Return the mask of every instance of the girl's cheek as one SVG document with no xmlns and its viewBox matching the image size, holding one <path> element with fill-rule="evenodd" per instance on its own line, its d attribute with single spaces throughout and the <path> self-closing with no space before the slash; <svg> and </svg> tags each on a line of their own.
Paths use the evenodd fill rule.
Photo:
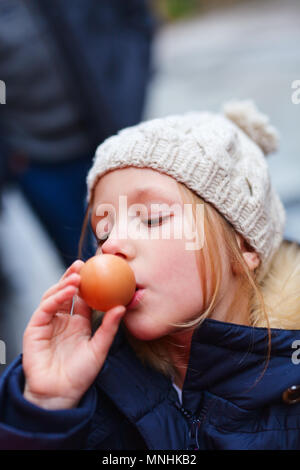
<svg viewBox="0 0 300 470">
<path fill-rule="evenodd" d="M 152 240 L 153 245 L 149 255 L 149 265 L 152 266 L 152 274 L 154 281 L 158 284 L 159 280 L 170 284 L 171 280 L 180 281 L 180 276 L 186 276 L 186 271 L 182 272 L 186 262 L 183 250 L 183 243 L 178 240 Z"/>
</svg>

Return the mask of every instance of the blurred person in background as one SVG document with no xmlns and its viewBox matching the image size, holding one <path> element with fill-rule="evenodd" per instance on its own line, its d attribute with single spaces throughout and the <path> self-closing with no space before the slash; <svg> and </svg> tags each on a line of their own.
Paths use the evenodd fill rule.
<svg viewBox="0 0 300 470">
<path fill-rule="evenodd" d="M 6 83 L 6 104 L 0 108 L 0 135 L 1 187 L 10 183 L 17 184 L 25 198 L 53 241 L 64 265 L 68 266 L 76 259 L 81 226 L 85 208 L 86 184 L 85 180 L 96 146 L 107 137 L 123 127 L 133 125 L 141 120 L 151 65 L 151 45 L 154 29 L 154 22 L 146 0 L 63 0 L 0 0 L 0 79 Z M 89 234 L 86 258 L 94 252 L 92 238 Z"/>
</svg>

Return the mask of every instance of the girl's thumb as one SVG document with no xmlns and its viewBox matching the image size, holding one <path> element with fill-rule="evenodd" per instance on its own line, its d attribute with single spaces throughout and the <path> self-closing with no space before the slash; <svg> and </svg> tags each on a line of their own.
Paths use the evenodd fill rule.
<svg viewBox="0 0 300 470">
<path fill-rule="evenodd" d="M 126 308 L 121 305 L 113 308 L 106 312 L 103 319 L 101 324 L 94 334 L 90 341 L 91 341 L 91 346 L 96 352 L 98 357 L 104 361 L 109 351 L 110 347 L 117 332 L 119 327 L 120 322 L 126 312 Z"/>
</svg>

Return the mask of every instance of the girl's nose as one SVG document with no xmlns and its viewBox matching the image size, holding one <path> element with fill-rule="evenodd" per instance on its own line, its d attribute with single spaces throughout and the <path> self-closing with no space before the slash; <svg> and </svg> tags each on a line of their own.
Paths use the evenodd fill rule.
<svg viewBox="0 0 300 470">
<path fill-rule="evenodd" d="M 111 254 L 123 257 L 125 259 L 128 261 L 133 259 L 136 255 L 136 250 L 132 241 L 113 238 L 109 238 L 103 243 L 102 248 L 102 253 L 105 254 Z"/>
</svg>

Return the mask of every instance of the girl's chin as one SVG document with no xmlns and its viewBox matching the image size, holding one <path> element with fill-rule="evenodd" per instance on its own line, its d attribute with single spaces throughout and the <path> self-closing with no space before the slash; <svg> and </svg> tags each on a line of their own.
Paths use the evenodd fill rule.
<svg viewBox="0 0 300 470">
<path fill-rule="evenodd" d="M 129 313 L 127 317 L 126 313 L 123 321 L 128 332 L 137 339 L 143 341 L 149 341 L 161 338 L 169 333 L 168 329 L 165 325 L 161 325 L 153 324 L 153 321 L 145 318 L 142 318 L 142 314 L 140 312 L 139 317 L 137 312 L 137 316 L 129 315 Z"/>
</svg>

